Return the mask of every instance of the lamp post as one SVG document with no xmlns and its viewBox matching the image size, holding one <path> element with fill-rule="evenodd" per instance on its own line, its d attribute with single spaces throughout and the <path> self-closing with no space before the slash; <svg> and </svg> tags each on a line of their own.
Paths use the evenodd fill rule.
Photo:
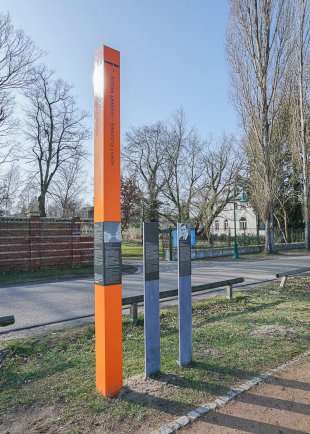
<svg viewBox="0 0 310 434">
<path fill-rule="evenodd" d="M 235 259 L 239 259 L 237 242 L 237 238 L 236 221 L 236 188 L 234 184 L 233 194 L 233 198 L 234 214 L 234 253 L 233 258 Z"/>
</svg>

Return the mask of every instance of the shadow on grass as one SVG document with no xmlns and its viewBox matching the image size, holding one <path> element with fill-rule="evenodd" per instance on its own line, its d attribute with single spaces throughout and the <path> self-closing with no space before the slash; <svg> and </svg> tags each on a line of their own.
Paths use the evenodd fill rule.
<svg viewBox="0 0 310 434">
<path fill-rule="evenodd" d="M 219 383 L 209 382 L 201 380 L 198 380 L 190 378 L 190 379 L 174 374 L 168 374 L 160 373 L 153 377 L 157 381 L 164 383 L 168 385 L 172 385 L 182 389 L 189 389 L 193 391 L 197 391 L 215 395 L 223 394 L 229 389 Z"/>
<path fill-rule="evenodd" d="M 146 407 L 160 411 L 166 413 L 173 415 L 183 415 L 190 411 L 194 408 L 193 405 L 187 404 L 181 401 L 159 397 L 152 394 L 148 392 L 142 392 L 134 390 L 124 385 L 121 395 L 118 399 L 131 403 L 138 404 L 142 407 Z"/>
<path fill-rule="evenodd" d="M 225 368 L 218 367 L 216 372 L 212 370 L 212 366 L 207 363 L 198 361 L 194 361 L 183 370 L 196 370 L 193 374 L 200 375 L 197 370 L 204 371 L 210 376 L 210 381 L 195 379 L 173 373 L 173 374 L 161 372 L 151 376 L 151 382 L 141 386 L 146 392 L 139 390 L 142 382 L 138 382 L 137 386 L 133 385 L 124 387 L 119 398 L 126 401 L 168 413 L 172 415 L 184 414 L 199 405 L 197 402 L 194 404 L 186 404 L 183 400 L 191 396 L 191 392 L 198 392 L 213 396 L 218 396 L 226 394 L 233 385 L 229 386 L 222 385 L 219 377 L 222 377 L 227 383 L 227 376 L 231 376 L 231 383 L 237 380 L 247 379 L 254 376 L 255 372 L 238 369 L 223 367 Z M 194 401 L 198 399 L 206 401 L 209 397 L 205 397 L 196 395 L 190 400 Z M 158 393 L 167 394 L 172 398 L 161 397 L 157 396 Z M 180 398 L 175 398 L 177 393 Z M 157 383 L 161 383 L 160 388 Z"/>
<path fill-rule="evenodd" d="M 283 299 L 268 303 L 263 303 L 257 306 L 243 306 L 244 308 L 242 310 L 233 312 L 222 312 L 216 315 L 207 315 L 208 312 L 206 311 L 205 315 L 199 322 L 198 317 L 194 318 L 194 322 L 193 327 L 198 328 L 208 323 L 213 323 L 219 321 L 227 320 L 244 315 L 251 313 L 256 313 L 269 308 L 277 306 L 283 302 Z M 195 315 L 195 308 L 193 311 L 193 318 Z"/>
<path fill-rule="evenodd" d="M 216 371 L 214 371 L 215 366 L 214 363 L 210 363 L 203 361 L 198 360 L 193 362 L 189 365 L 200 371 L 209 372 L 211 376 L 227 377 L 231 377 L 232 379 L 236 380 L 240 379 L 241 380 L 247 379 L 257 375 L 257 371 L 251 370 L 245 370 L 237 368 L 227 366 L 223 367 L 217 364 L 216 367 Z"/>
</svg>

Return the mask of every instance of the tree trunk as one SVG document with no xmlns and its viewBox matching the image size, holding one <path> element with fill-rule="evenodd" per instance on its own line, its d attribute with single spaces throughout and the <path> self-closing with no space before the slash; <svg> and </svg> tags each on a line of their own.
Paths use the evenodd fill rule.
<svg viewBox="0 0 310 434">
<path fill-rule="evenodd" d="M 310 249 L 310 228 L 309 205 L 308 192 L 306 188 L 304 194 L 304 222 L 305 226 L 304 230 L 305 240 L 305 249 L 309 251 Z"/>
<path fill-rule="evenodd" d="M 288 223 L 287 213 L 285 213 L 284 221 L 285 229 L 285 243 L 290 243 L 292 242 L 291 233 Z"/>
<path fill-rule="evenodd" d="M 267 219 L 265 219 L 265 246 L 264 253 L 266 254 L 270 254 L 275 252 L 274 239 L 274 229 L 273 214 L 271 210 L 268 215 Z"/>
<path fill-rule="evenodd" d="M 159 220 L 159 202 L 157 198 L 156 194 L 151 191 L 149 194 L 149 200 L 147 200 L 147 206 L 145 210 L 145 213 L 146 221 L 154 222 L 158 222 Z"/>
<path fill-rule="evenodd" d="M 46 194 L 43 192 L 41 192 L 40 196 L 38 198 L 39 209 L 40 213 L 40 217 L 46 217 L 45 200 Z"/>
<path fill-rule="evenodd" d="M 211 226 L 205 229 L 205 232 L 208 244 L 211 247 L 215 246 L 214 245 L 213 239 L 211 231 Z"/>
</svg>

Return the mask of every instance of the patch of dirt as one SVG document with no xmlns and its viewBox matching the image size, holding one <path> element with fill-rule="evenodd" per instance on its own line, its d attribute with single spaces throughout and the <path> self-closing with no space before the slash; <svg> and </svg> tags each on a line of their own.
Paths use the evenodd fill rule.
<svg viewBox="0 0 310 434">
<path fill-rule="evenodd" d="M 124 386 L 121 391 L 119 396 L 120 398 L 136 395 L 143 395 L 147 399 L 151 401 L 154 398 L 163 398 L 170 397 L 173 393 L 177 392 L 180 387 L 184 388 L 188 387 L 186 381 L 181 377 L 173 375 L 159 374 L 155 378 L 145 377 L 141 375 L 134 376 L 124 381 Z"/>
<path fill-rule="evenodd" d="M 310 419 L 309 409 L 310 401 L 309 395 L 310 387 L 310 359 L 309 357 L 288 368 L 266 382 L 261 384 L 242 394 L 217 411 L 210 411 L 188 427 L 181 431 L 181 433 L 196 434 L 239 434 L 243 433 L 270 434 L 278 434 L 309 433 Z"/>
<path fill-rule="evenodd" d="M 17 408 L 14 412 L 7 415 L 0 422 L 0 432 L 4 434 L 29 434 L 40 433 L 57 434 L 62 432 L 60 427 L 57 422 L 57 412 L 54 407 L 48 406 L 44 407 L 27 407 Z"/>
<path fill-rule="evenodd" d="M 198 354 L 207 358 L 208 357 L 215 357 L 220 358 L 224 357 L 224 353 L 219 350 L 216 348 L 205 348 L 207 349 L 202 349 L 196 352 Z"/>
<path fill-rule="evenodd" d="M 293 329 L 284 327 L 283 326 L 273 325 L 264 325 L 255 329 L 251 334 L 252 336 L 263 339 L 268 339 L 276 337 L 284 337 L 288 339 L 293 339 L 297 336 L 296 335 Z"/>
<path fill-rule="evenodd" d="M 281 434 L 306 433 L 310 424 L 309 408 L 310 374 L 310 356 L 297 364 L 292 366 L 268 381 L 253 388 L 217 411 L 212 411 L 183 430 L 190 433 L 231 434 L 235 433 L 254 432 L 258 434 Z M 87 416 L 77 411 L 72 419 L 63 422 L 61 407 L 53 406 L 16 408 L 9 414 L 0 419 L 0 434 L 66 434 L 70 433 L 93 434 L 115 433 L 126 434 L 146 434 L 166 423 L 171 422 L 192 409 L 186 405 L 173 407 L 172 402 L 167 399 L 179 387 L 186 387 L 186 381 L 181 377 L 173 375 L 160 375 L 155 378 L 146 378 L 140 375 L 128 379 L 118 399 L 138 401 L 142 398 L 145 406 L 158 411 L 149 414 L 146 420 L 132 420 L 130 414 L 122 420 L 116 421 L 114 416 L 104 412 Z"/>
</svg>

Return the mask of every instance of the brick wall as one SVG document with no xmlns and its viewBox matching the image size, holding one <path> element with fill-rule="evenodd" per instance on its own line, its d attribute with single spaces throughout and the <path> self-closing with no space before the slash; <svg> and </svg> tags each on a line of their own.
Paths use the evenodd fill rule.
<svg viewBox="0 0 310 434">
<path fill-rule="evenodd" d="M 92 220 L 68 219 L 59 219 L 41 218 L 35 214 L 27 218 L 20 218 L 0 217 L 0 271 L 31 270 L 62 268 L 75 268 L 89 266 L 93 266 L 93 224 Z"/>
</svg>

